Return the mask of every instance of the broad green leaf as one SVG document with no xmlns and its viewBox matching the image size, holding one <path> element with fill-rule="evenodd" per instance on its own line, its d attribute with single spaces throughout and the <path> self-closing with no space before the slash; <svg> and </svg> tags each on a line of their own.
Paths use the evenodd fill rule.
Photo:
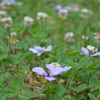
<svg viewBox="0 0 100 100">
<path fill-rule="evenodd" d="M 72 100 L 71 96 L 69 95 L 65 96 L 60 100 Z"/>
<path fill-rule="evenodd" d="M 75 96 L 74 94 L 74 99 L 77 100 L 84 100 L 85 96 L 81 94 L 79 95 L 80 94 L 76 94 Z"/>
<path fill-rule="evenodd" d="M 14 77 L 10 80 L 9 84 L 9 88 L 15 91 L 16 92 L 21 91 L 19 90 L 23 87 L 24 83 L 22 79 L 18 77 Z"/>
<path fill-rule="evenodd" d="M 96 99 L 94 95 L 92 93 L 88 93 L 88 95 L 90 98 L 95 100 Z"/>
<path fill-rule="evenodd" d="M 78 92 L 81 92 L 88 88 L 89 87 L 85 84 L 82 84 L 78 86 L 77 89 Z"/>
<path fill-rule="evenodd" d="M 0 95 L 0 100 L 6 100 L 6 96 L 1 94 Z"/>
<path fill-rule="evenodd" d="M 50 100 L 60 100 L 59 96 L 58 96 L 55 94 L 54 94 L 50 96 L 49 99 Z"/>
<path fill-rule="evenodd" d="M 15 97 L 16 96 L 16 92 L 11 88 L 9 87 L 7 87 L 2 90 L 2 94 L 6 95 L 8 97 Z"/>
<path fill-rule="evenodd" d="M 19 100 L 27 100 L 31 98 L 34 98 L 34 94 L 33 91 L 29 90 L 31 89 L 27 89 L 22 92 L 18 94 L 18 96 Z"/>
<path fill-rule="evenodd" d="M 4 77 L 0 76 L 0 92 L 5 85 L 4 82 L 4 80 L 5 82 Z"/>
<path fill-rule="evenodd" d="M 59 97 L 63 97 L 62 96 L 65 92 L 66 91 L 65 87 L 62 86 L 64 85 L 58 85 L 55 87 L 55 91 L 56 95 L 58 95 Z"/>
<path fill-rule="evenodd" d="M 82 79 L 83 80 L 87 83 L 89 83 L 89 72 L 85 71 L 80 71 L 79 73 Z"/>
<path fill-rule="evenodd" d="M 0 67 L 0 72 L 1 72 L 5 71 L 5 67 L 3 66 Z"/>
<path fill-rule="evenodd" d="M 78 67 L 79 65 L 78 69 L 83 68 L 81 67 L 85 67 L 84 66 L 89 59 L 89 58 L 90 57 L 87 56 L 83 57 L 79 62 L 79 63 Z"/>
<path fill-rule="evenodd" d="M 28 74 L 30 69 L 30 67 L 28 66 L 24 66 L 20 71 L 25 74 Z"/>
</svg>

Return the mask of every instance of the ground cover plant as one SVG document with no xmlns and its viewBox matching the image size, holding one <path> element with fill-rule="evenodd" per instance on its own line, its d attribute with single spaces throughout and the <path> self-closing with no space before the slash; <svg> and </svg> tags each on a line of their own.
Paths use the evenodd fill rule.
<svg viewBox="0 0 100 100">
<path fill-rule="evenodd" d="M 99 16 L 100 8 L 100 0 L 0 0 L 0 100 L 100 100 L 100 14 Z"/>
</svg>

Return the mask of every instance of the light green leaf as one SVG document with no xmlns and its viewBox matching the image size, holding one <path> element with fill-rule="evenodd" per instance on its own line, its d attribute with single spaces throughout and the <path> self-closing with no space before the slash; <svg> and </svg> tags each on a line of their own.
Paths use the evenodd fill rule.
<svg viewBox="0 0 100 100">
<path fill-rule="evenodd" d="M 27 100 L 31 98 L 34 98 L 34 94 L 33 93 L 30 89 L 27 89 L 22 92 L 18 94 L 18 96 L 19 100 Z"/>
</svg>

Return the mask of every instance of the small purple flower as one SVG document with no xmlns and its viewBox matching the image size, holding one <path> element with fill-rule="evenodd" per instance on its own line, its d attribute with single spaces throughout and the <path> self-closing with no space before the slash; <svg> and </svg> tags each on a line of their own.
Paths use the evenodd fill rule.
<svg viewBox="0 0 100 100">
<path fill-rule="evenodd" d="M 34 46 L 34 48 L 29 48 L 30 51 L 36 54 L 38 55 L 36 56 L 40 56 L 43 52 L 47 51 L 51 51 L 52 50 L 52 46 L 50 44 L 47 48 L 38 46 Z"/>
<path fill-rule="evenodd" d="M 56 5 L 55 4 L 54 9 L 59 11 L 60 9 L 61 11 L 62 7 L 61 5 Z"/>
<path fill-rule="evenodd" d="M 57 78 L 52 77 L 54 76 L 62 73 L 63 72 L 67 71 L 72 68 L 70 67 L 72 66 L 68 67 L 60 68 L 56 68 L 52 65 L 50 64 L 46 64 L 46 69 L 47 67 L 50 71 L 50 73 L 48 73 L 45 71 L 44 70 L 42 67 L 37 67 L 32 69 L 33 72 L 35 72 L 40 75 L 44 75 L 45 77 L 45 79 L 49 80 L 47 81 L 52 81 L 56 79 Z"/>
<path fill-rule="evenodd" d="M 68 6 L 64 7 L 64 9 L 70 11 L 74 12 L 79 11 L 79 8 L 77 7 L 72 8 L 71 6 Z"/>
<path fill-rule="evenodd" d="M 89 53 L 88 49 L 87 49 L 83 47 L 81 49 L 82 53 L 81 54 L 89 56 L 89 57 L 94 56 L 99 56 L 100 54 L 100 52 L 95 52 L 97 53 L 91 54 Z"/>
</svg>

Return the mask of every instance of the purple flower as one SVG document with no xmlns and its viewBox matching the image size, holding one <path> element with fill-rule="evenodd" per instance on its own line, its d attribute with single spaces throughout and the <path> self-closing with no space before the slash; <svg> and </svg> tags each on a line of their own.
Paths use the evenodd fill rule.
<svg viewBox="0 0 100 100">
<path fill-rule="evenodd" d="M 52 81 L 56 79 L 57 78 L 52 77 L 54 76 L 62 73 L 63 72 L 68 71 L 71 67 L 72 66 L 68 67 L 60 68 L 56 68 L 52 65 L 50 64 L 46 64 L 46 69 L 47 67 L 50 71 L 50 73 L 48 73 L 45 71 L 44 70 L 42 67 L 37 67 L 32 69 L 33 72 L 35 72 L 40 75 L 44 75 L 46 77 L 44 78 L 50 81 Z"/>
<path fill-rule="evenodd" d="M 50 44 L 47 48 L 38 46 L 34 46 L 34 48 L 29 48 L 30 51 L 36 54 L 38 55 L 36 56 L 40 56 L 43 52 L 47 51 L 51 51 L 52 50 L 52 46 Z"/>
<path fill-rule="evenodd" d="M 81 54 L 86 55 L 90 57 L 92 56 L 96 56 L 100 55 L 100 52 L 95 52 L 97 53 L 91 54 L 89 53 L 88 49 L 87 49 L 83 47 L 81 48 L 82 52 Z"/>
<path fill-rule="evenodd" d="M 14 5 L 22 5 L 22 2 L 17 2 L 14 0 L 6 0 L 2 2 L 1 1 L 0 6 L 2 6 L 6 5 L 6 2 Z"/>
<path fill-rule="evenodd" d="M 61 5 L 58 5 L 54 6 L 54 9 L 57 10 L 61 10 L 62 8 L 62 6 Z"/>
<path fill-rule="evenodd" d="M 71 8 L 73 7 L 67 6 L 65 7 L 64 8 L 64 9 L 70 11 L 74 12 L 79 11 L 79 8 L 77 7 Z"/>
</svg>

